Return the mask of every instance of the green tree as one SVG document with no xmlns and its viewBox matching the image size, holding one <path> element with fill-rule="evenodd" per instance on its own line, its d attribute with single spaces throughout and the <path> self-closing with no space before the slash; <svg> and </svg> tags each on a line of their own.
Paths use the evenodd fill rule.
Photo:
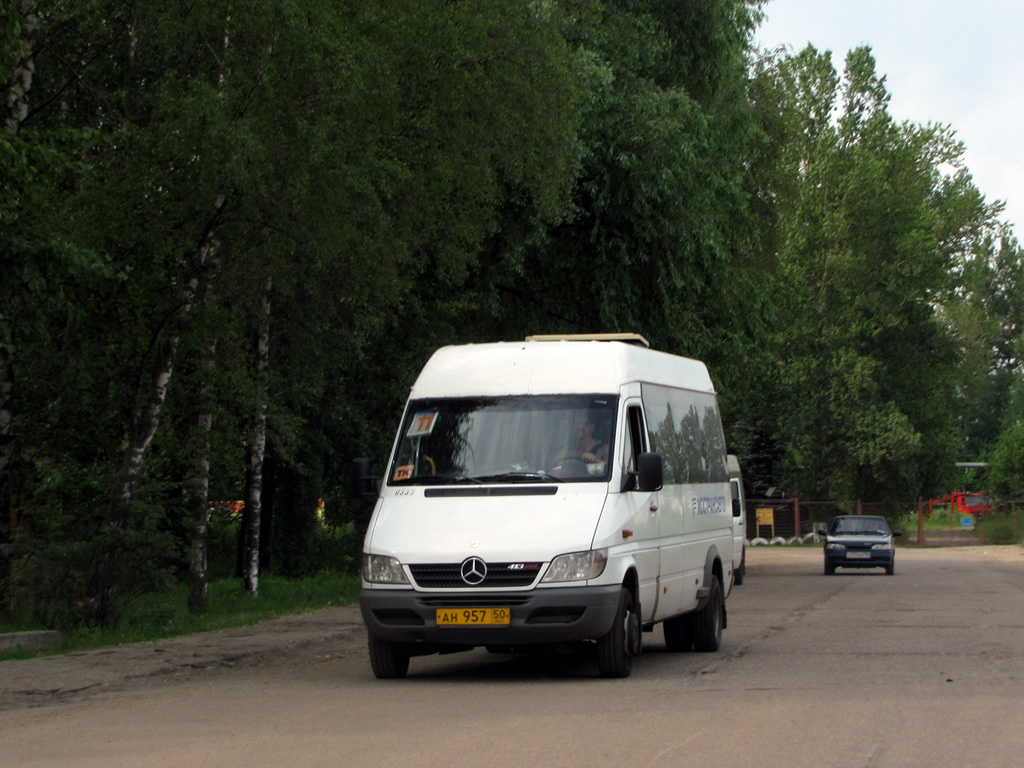
<svg viewBox="0 0 1024 768">
<path fill-rule="evenodd" d="M 964 234 L 966 245 L 960 253 L 951 275 L 954 285 L 941 307 L 950 333 L 963 359 L 959 372 L 958 422 L 963 441 L 959 459 L 976 462 L 997 439 L 1005 426 L 1012 425 L 1019 414 L 1013 407 L 1012 392 L 1021 375 L 1020 342 L 1024 318 L 1024 253 L 1007 225 L 996 221 L 1000 208 L 988 205 L 988 225 Z"/>
<path fill-rule="evenodd" d="M 784 446 L 786 490 L 817 498 L 911 499 L 935 483 L 943 468 L 951 465 L 958 445 L 953 415 L 955 354 L 933 308 L 944 292 L 957 241 L 951 235 L 972 223 L 971 215 L 950 221 L 957 210 L 937 198 L 943 164 L 959 164 L 962 149 L 947 128 L 894 122 L 887 109 L 889 95 L 868 47 L 850 51 L 842 81 L 831 69 L 830 55 L 810 48 L 779 63 L 778 75 L 792 93 L 787 106 L 800 132 L 791 161 L 801 180 L 796 204 L 787 217 L 778 280 L 772 288 L 780 298 L 778 342 L 778 433 Z"/>
<path fill-rule="evenodd" d="M 598 15 L 582 16 L 565 31 L 577 54 L 573 67 L 580 90 L 579 172 L 572 215 L 551 227 L 532 228 L 511 199 L 504 212 L 507 217 L 475 282 L 481 309 L 481 329 L 496 327 L 512 338 L 529 332 L 621 330 L 644 332 L 658 348 L 729 361 L 748 328 L 760 222 L 750 203 L 760 188 L 746 161 L 747 152 L 758 147 L 761 134 L 746 99 L 748 51 L 757 14 L 749 4 L 727 0 L 698 4 L 605 2 Z"/>
<path fill-rule="evenodd" d="M 180 562 L 190 508 L 195 530 L 202 531 L 202 464 L 194 453 L 209 443 L 210 487 L 239 492 L 252 417 L 266 407 L 268 444 L 283 465 L 299 473 L 340 464 L 304 459 L 308 445 L 355 445 L 368 429 L 385 442 L 372 414 L 381 406 L 396 407 L 404 361 L 387 352 L 397 338 L 412 346 L 434 335 L 431 315 L 445 286 L 456 286 L 484 240 L 494 233 L 501 196 L 514 195 L 545 220 L 559 217 L 574 176 L 574 92 L 558 4 L 508 8 L 496 2 L 452 4 L 368 3 L 336 10 L 303 2 L 215 3 L 200 7 L 94 2 L 55 5 L 39 29 L 45 44 L 35 72 L 41 107 L 29 116 L 42 128 L 68 124 L 91 130 L 96 140 L 78 147 L 91 173 L 62 172 L 35 212 L 59 237 L 106 255 L 125 281 L 89 274 L 74 283 L 62 305 L 44 313 L 43 342 L 27 349 L 26 370 L 34 384 L 19 405 L 34 455 L 47 457 L 35 481 L 44 483 L 54 467 L 90 467 L 88 494 L 63 488 L 61 501 L 93 510 L 79 515 L 96 523 L 97 489 L 108 487 L 110 533 L 104 562 L 114 569 L 123 547 L 135 534 L 173 534 L 179 542 L 162 561 Z M 267 281 L 271 281 L 267 378 L 262 380 L 254 351 Z M 89 578 L 115 590 L 128 573 L 101 572 Z M 205 391 L 203 414 L 192 407 Z M 406 311 L 419 303 L 422 321 Z M 60 424 L 89 425 L 72 432 Z"/>
<path fill-rule="evenodd" d="M 1003 431 L 988 455 L 989 467 L 987 481 L 987 490 L 990 496 L 997 499 L 1018 500 L 1024 498 L 1024 424 L 1018 423 Z"/>
</svg>

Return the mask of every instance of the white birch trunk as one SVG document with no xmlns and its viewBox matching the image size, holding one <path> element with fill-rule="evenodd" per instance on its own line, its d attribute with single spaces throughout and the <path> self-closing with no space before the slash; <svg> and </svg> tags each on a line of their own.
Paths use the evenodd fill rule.
<svg viewBox="0 0 1024 768">
<path fill-rule="evenodd" d="M 9 82 L 5 108 L 5 128 L 12 133 L 17 133 L 28 114 L 28 94 L 31 89 L 35 71 L 34 44 L 39 19 L 36 9 L 36 0 L 21 0 L 21 28 L 20 55 Z"/>
<path fill-rule="evenodd" d="M 159 345 L 157 357 L 150 378 L 141 384 L 140 405 L 136 411 L 128 444 L 124 452 L 118 477 L 112 496 L 109 521 L 118 526 L 126 525 L 130 516 L 130 508 L 138 485 L 147 451 L 158 428 L 164 402 L 173 371 L 180 334 L 180 327 L 192 306 L 199 283 L 199 272 L 217 246 L 216 226 L 225 201 L 221 195 L 216 201 L 214 213 L 209 222 L 197 256 L 197 267 L 186 281 L 180 296 L 178 316 L 164 342 Z"/>
<path fill-rule="evenodd" d="M 262 498 L 263 468 L 266 442 L 270 323 L 272 279 L 267 277 L 262 303 L 257 351 L 257 403 L 250 449 L 250 472 L 249 495 L 246 501 L 246 515 L 245 549 L 243 561 L 243 580 L 246 591 L 254 597 L 258 594 L 260 542 L 260 525 Z"/>
<path fill-rule="evenodd" d="M 157 356 L 150 378 L 144 383 L 145 399 L 135 416 L 129 441 L 122 457 L 121 467 L 111 502 L 109 520 L 117 526 L 126 526 L 130 517 L 130 509 L 142 470 L 146 454 L 159 425 L 163 405 L 171 378 L 180 336 L 175 333 L 158 346 Z"/>
</svg>

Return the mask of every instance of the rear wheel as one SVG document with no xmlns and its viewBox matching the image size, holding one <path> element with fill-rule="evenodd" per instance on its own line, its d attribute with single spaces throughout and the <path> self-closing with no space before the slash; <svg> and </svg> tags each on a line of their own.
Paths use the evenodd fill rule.
<svg viewBox="0 0 1024 768">
<path fill-rule="evenodd" d="M 724 598 L 720 580 L 713 575 L 711 585 L 711 591 L 704 608 L 694 614 L 693 625 L 693 634 L 694 648 L 701 652 L 713 652 L 719 650 L 724 620 Z"/>
<path fill-rule="evenodd" d="M 383 640 L 370 634 L 369 641 L 369 654 L 373 673 L 379 679 L 392 679 L 405 677 L 408 671 L 410 655 L 402 644 Z"/>
<path fill-rule="evenodd" d="M 744 581 L 745 571 L 745 550 L 744 548 L 741 558 L 741 562 L 739 567 L 735 569 L 734 574 L 735 574 L 734 583 L 737 585 L 742 585 Z"/>
<path fill-rule="evenodd" d="M 604 677 L 614 677 L 621 678 L 629 676 L 632 668 L 633 657 L 637 652 L 640 641 L 641 623 L 632 592 L 624 586 L 620 591 L 620 596 L 616 616 L 608 633 L 597 641 L 599 673 Z"/>
</svg>

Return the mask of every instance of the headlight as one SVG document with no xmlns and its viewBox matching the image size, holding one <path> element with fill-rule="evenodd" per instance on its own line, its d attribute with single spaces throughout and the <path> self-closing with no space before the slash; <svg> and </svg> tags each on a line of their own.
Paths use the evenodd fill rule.
<svg viewBox="0 0 1024 768">
<path fill-rule="evenodd" d="M 542 581 L 547 582 L 578 581 L 598 578 L 603 572 L 607 562 L 607 549 L 603 549 L 562 555 L 553 559 Z"/>
<path fill-rule="evenodd" d="M 872 547 L 873 550 L 887 550 L 891 548 L 891 545 L 887 543 L 882 543 L 878 544 L 874 544 Z"/>
<path fill-rule="evenodd" d="M 365 581 L 374 583 L 395 584 L 405 584 L 409 583 L 398 560 L 393 557 L 363 553 L 363 577 Z"/>
<path fill-rule="evenodd" d="M 832 542 L 827 544 L 827 549 L 832 550 L 841 550 L 845 549 L 844 544 Z"/>
</svg>

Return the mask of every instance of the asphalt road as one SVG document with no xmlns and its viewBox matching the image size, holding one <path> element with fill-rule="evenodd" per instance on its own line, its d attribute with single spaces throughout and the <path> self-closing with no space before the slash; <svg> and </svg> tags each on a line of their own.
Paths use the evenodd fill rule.
<svg viewBox="0 0 1024 768">
<path fill-rule="evenodd" d="M 376 681 L 370 672 L 363 631 L 351 606 L 239 630 L 49 659 L 0 662 L 0 765 L 10 768 L 120 766 L 359 766 L 576 767 L 635 765 L 768 767 L 1017 766 L 1024 755 L 1024 553 L 1017 547 L 899 550 L 894 577 L 877 570 L 822 575 L 821 550 L 758 548 L 748 554 L 748 579 L 728 598 L 729 624 L 718 654 L 669 654 L 659 630 L 645 636 L 644 654 L 627 680 L 601 680 L 589 655 L 508 658 L 479 652 L 413 659 L 407 680 Z"/>
</svg>

